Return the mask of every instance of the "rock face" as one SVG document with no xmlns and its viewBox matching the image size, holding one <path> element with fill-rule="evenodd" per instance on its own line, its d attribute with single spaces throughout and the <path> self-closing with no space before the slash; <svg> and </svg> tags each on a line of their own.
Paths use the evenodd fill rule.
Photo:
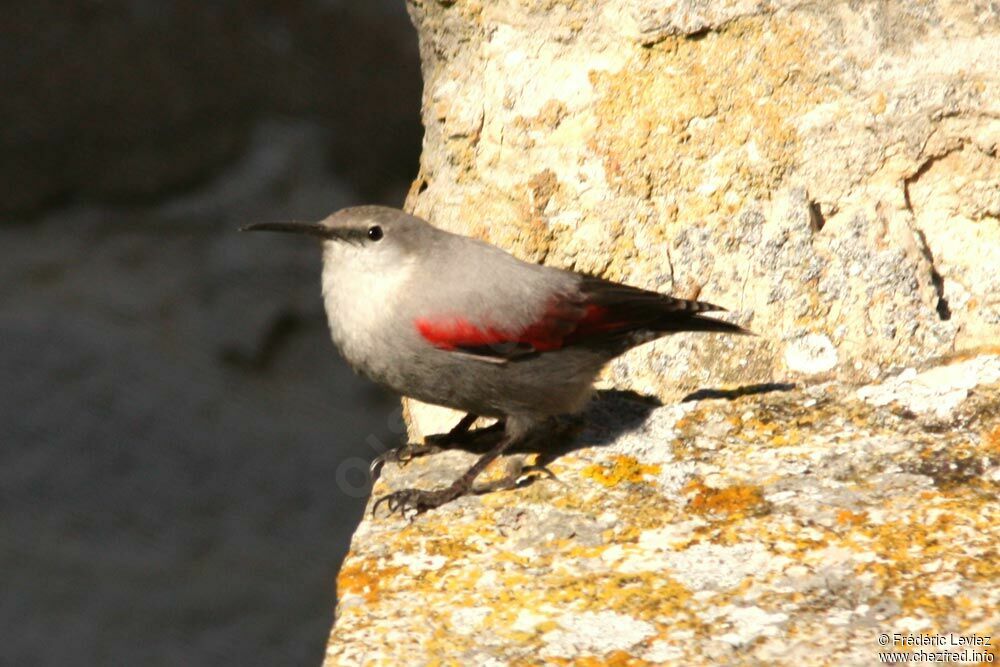
<svg viewBox="0 0 1000 667">
<path fill-rule="evenodd" d="M 465 498 L 414 519 L 365 518 L 339 577 L 340 602 L 326 665 L 428 664 L 447 655 L 459 664 L 728 664 L 738 659 L 765 664 L 875 664 L 879 650 L 904 650 L 877 642 L 879 633 L 993 635 L 1000 624 L 1000 503 L 1000 355 L 987 355 L 921 371 L 909 370 L 885 382 L 856 389 L 826 382 L 795 391 L 720 395 L 657 407 L 608 392 L 593 403 L 583 432 L 556 456 L 543 453 L 559 481 L 542 480 L 515 491 Z M 375 495 L 406 486 L 431 487 L 445 483 L 474 459 L 470 453 L 450 452 L 389 468 Z"/>
<path fill-rule="evenodd" d="M 410 0 L 408 6 L 420 37 L 424 77 L 424 153 L 407 206 L 438 225 L 489 240 L 525 258 L 721 304 L 761 337 L 675 336 L 635 350 L 609 366 L 598 398 L 571 444 L 542 454 L 560 481 L 543 480 L 516 491 L 466 498 L 415 519 L 365 518 L 339 576 L 340 604 L 326 664 L 428 663 L 448 657 L 460 664 L 699 664 L 747 659 L 765 664 L 873 664 L 880 632 L 991 634 L 998 625 L 997 563 L 1000 412 L 1000 298 L 1000 14 L 993 3 L 907 0 L 893 3 L 714 2 L 635 0 L 516 2 Z M 408 486 L 442 486 L 472 461 L 471 454 L 447 452 L 387 470 L 373 495 Z M 406 406 L 412 439 L 449 429 L 457 415 L 410 402 Z M 622 398 L 621 389 L 660 398 L 662 406 Z"/>
<path fill-rule="evenodd" d="M 33 212 L 52 202 L 70 199 L 144 201 L 199 183 L 241 154 L 257 116 L 262 112 L 310 116 L 339 131 L 332 136 L 334 164 L 366 199 L 386 199 L 385 184 L 412 177 L 409 149 L 419 149 L 419 126 L 413 122 L 420 83 L 411 30 L 400 5 L 393 0 L 354 3 L 326 0 L 223 0 L 207 3 L 191 0 L 107 0 L 82 4 L 43 0 L 14 7 L 1 16 L 0 64 L 4 72 L 4 100 L 0 112 L 0 212 Z"/>
<path fill-rule="evenodd" d="M 422 173 L 410 195 L 409 207 L 442 226 L 489 239 L 521 256 L 725 305 L 736 320 L 767 336 L 762 340 L 697 340 L 681 336 L 637 351 L 611 367 L 614 384 L 665 397 L 702 386 L 706 381 L 761 382 L 798 375 L 868 381 L 887 370 L 1000 339 L 1000 167 L 1000 13 L 992 3 L 920 1 L 886 3 L 712 2 L 644 0 L 524 3 L 425 0 L 408 5 L 420 36 L 425 84 Z"/>
<path fill-rule="evenodd" d="M 399 402 L 352 374 L 334 353 L 322 308 L 315 243 L 238 234 L 238 227 L 257 220 L 318 219 L 338 207 L 361 203 L 400 204 L 416 171 L 421 139 L 419 57 L 411 23 L 400 0 L 107 0 L 79 2 L 5 2 L 0 13 L 0 478 L 0 565 L 5 583 L 0 615 L 3 665 L 261 666 L 318 664 L 324 651 L 336 597 L 334 578 L 368 495 L 368 461 L 382 449 L 399 444 Z"/>
<path fill-rule="evenodd" d="M 252 133 L 251 147 L 218 181 L 149 207 L 79 206 L 56 210 L 30 223 L 0 226 L 0 395 L 0 482 L 4 530 L 0 532 L 0 563 L 10 604 L 0 606 L 4 664 L 39 665 L 239 665 L 316 664 L 323 653 L 335 598 L 333 578 L 365 502 L 367 463 L 376 452 L 398 441 L 388 416 L 399 413 L 398 402 L 353 375 L 331 347 L 319 292 L 319 253 L 313 243 L 274 243 L 235 231 L 249 219 L 315 218 L 356 198 L 345 183 L 328 172 L 323 150 L 328 133 L 312 122 L 265 122 Z"/>
</svg>

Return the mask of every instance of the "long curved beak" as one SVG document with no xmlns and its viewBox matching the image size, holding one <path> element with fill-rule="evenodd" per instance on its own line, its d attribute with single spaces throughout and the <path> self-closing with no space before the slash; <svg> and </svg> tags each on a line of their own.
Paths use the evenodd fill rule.
<svg viewBox="0 0 1000 667">
<path fill-rule="evenodd" d="M 267 222 L 263 223 L 255 223 L 242 227 L 239 231 L 264 231 L 294 233 L 314 236 L 326 240 L 337 239 L 341 236 L 338 230 L 332 229 L 316 223 L 276 222 Z"/>
</svg>

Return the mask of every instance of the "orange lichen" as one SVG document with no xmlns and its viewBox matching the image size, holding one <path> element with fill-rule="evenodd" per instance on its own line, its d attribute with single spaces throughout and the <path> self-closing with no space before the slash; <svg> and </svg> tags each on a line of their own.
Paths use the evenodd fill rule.
<svg viewBox="0 0 1000 667">
<path fill-rule="evenodd" d="M 608 182 L 623 192 L 646 198 L 670 190 L 685 218 L 692 220 L 733 208 L 731 194 L 767 196 L 795 161 L 796 129 L 789 119 L 791 110 L 818 99 L 826 92 L 803 49 L 802 29 L 793 22 L 769 23 L 758 19 L 740 19 L 713 33 L 710 43 L 671 36 L 651 48 L 640 52 L 619 72 L 592 71 L 589 78 L 601 97 L 595 108 L 599 123 L 589 147 L 602 157 Z M 745 160 L 743 146 L 753 144 L 758 160 Z M 704 183 L 713 183 L 716 187 L 705 189 Z"/>
<path fill-rule="evenodd" d="M 713 488 L 706 485 L 700 480 L 693 480 L 684 487 L 685 494 L 692 495 L 688 503 L 688 509 L 695 513 L 704 515 L 723 516 L 734 518 L 764 514 L 768 511 L 769 505 L 763 496 L 762 490 L 759 486 L 747 485 L 735 485 L 719 489 Z"/>
<path fill-rule="evenodd" d="M 362 596 L 366 602 L 375 602 L 378 598 L 381 587 L 403 568 L 397 567 L 365 567 L 364 563 L 354 562 L 344 563 L 337 579 L 338 596 L 343 597 L 353 594 Z"/>
<path fill-rule="evenodd" d="M 928 622 L 928 632 L 953 631 L 969 634 L 982 627 L 990 582 L 1000 580 L 1000 511 L 988 486 L 996 483 L 981 471 L 961 464 L 969 458 L 987 471 L 994 463 L 1000 435 L 994 403 L 972 405 L 982 417 L 973 433 L 964 425 L 944 433 L 925 431 L 911 419 L 899 421 L 858 401 L 822 401 L 804 414 L 778 396 L 768 399 L 742 398 L 689 412 L 676 438 L 696 462 L 708 462 L 712 477 L 695 476 L 679 497 L 650 478 L 660 469 L 598 447 L 580 449 L 559 459 L 560 479 L 589 477 L 599 484 L 563 485 L 543 482 L 514 492 L 486 495 L 456 522 L 452 513 L 435 511 L 381 533 L 378 542 L 404 571 L 378 570 L 386 557 L 349 558 L 340 581 L 344 593 L 364 596 L 365 603 L 343 607 L 338 638 L 370 617 L 396 619 L 402 591 L 422 596 L 420 640 L 407 640 L 411 650 L 444 655 L 462 655 L 481 635 L 524 649 L 510 664 L 534 665 L 550 631 L 568 632 L 561 615 L 605 609 L 652 625 L 657 634 L 623 652 L 545 657 L 547 663 L 569 665 L 643 665 L 642 657 L 657 639 L 675 644 L 679 633 L 693 639 L 680 662 L 699 664 L 706 661 L 696 648 L 718 634 L 718 623 L 705 623 L 702 612 L 747 604 L 748 599 L 763 609 L 795 608 L 783 630 L 788 638 L 814 638 L 816 623 L 841 595 L 858 605 L 890 600 L 903 614 Z M 835 480 L 850 502 L 840 506 L 832 496 L 819 506 L 781 502 L 772 506 L 765 500 L 788 474 L 778 466 L 761 465 L 761 451 L 795 430 L 809 450 L 885 435 L 909 438 L 913 446 L 865 460 L 936 481 L 932 488 L 925 479 L 901 490 L 855 472 Z M 754 572 L 733 586 L 706 594 L 687 589 L 682 569 L 657 568 L 645 531 L 690 522 L 666 548 L 676 554 L 695 545 L 732 546 L 754 542 L 775 555 L 777 566 Z M 592 541 L 562 534 L 532 539 L 528 549 L 519 529 L 499 513 L 510 512 L 512 500 L 527 507 L 543 504 L 571 516 L 592 517 L 599 511 L 618 516 Z M 455 634 L 451 614 L 456 608 L 490 608 L 473 635 Z M 832 559 L 857 575 L 810 583 Z M 716 424 L 727 423 L 714 448 L 704 448 L 704 424 Z M 771 584 L 788 581 L 797 585 L 776 589 Z M 785 449 L 783 455 L 793 459 L 799 453 Z"/>
<path fill-rule="evenodd" d="M 615 487 L 622 483 L 639 483 L 643 481 L 646 475 L 654 475 L 659 473 L 661 468 L 657 465 L 643 464 L 633 457 L 620 455 L 615 457 L 610 461 L 610 465 L 604 464 L 593 464 L 586 467 L 581 473 L 585 477 L 593 479 L 606 487 Z"/>
<path fill-rule="evenodd" d="M 576 667 L 639 667 L 650 663 L 637 658 L 624 651 L 618 650 L 610 653 L 600 658 L 593 656 L 583 656 L 575 660 L 572 664 Z"/>
<path fill-rule="evenodd" d="M 992 457 L 996 457 L 1000 460 L 1000 424 L 991 430 L 984 433 L 983 436 L 983 448 L 986 454 Z"/>
<path fill-rule="evenodd" d="M 837 515 L 837 523 L 843 525 L 848 525 L 859 526 L 864 524 L 868 517 L 867 512 L 856 512 L 846 509 L 841 509 Z"/>
<path fill-rule="evenodd" d="M 771 444 L 775 446 L 792 446 L 800 444 L 802 441 L 802 437 L 798 429 L 790 428 L 784 432 L 774 436 L 771 440 Z"/>
<path fill-rule="evenodd" d="M 936 577 L 914 576 L 914 573 L 935 572 L 947 561 L 947 568 L 967 584 L 995 581 L 1000 574 L 996 550 L 996 511 L 991 509 L 992 503 L 972 488 L 956 488 L 946 494 L 936 494 L 918 507 L 906 507 L 906 499 L 896 499 L 884 508 L 893 515 L 893 521 L 884 524 L 859 526 L 857 535 L 847 538 L 847 545 L 861 537 L 864 548 L 873 551 L 879 558 L 875 561 L 858 564 L 857 572 L 873 574 L 877 577 L 876 589 L 897 598 L 905 612 L 917 611 L 942 624 L 952 623 L 956 602 L 954 597 L 935 594 L 931 587 Z M 957 550 L 949 536 L 958 534 L 980 536 Z"/>
</svg>

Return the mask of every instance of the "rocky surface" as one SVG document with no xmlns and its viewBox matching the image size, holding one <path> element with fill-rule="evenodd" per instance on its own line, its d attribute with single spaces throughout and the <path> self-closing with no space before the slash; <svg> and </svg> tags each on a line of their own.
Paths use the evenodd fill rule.
<svg viewBox="0 0 1000 667">
<path fill-rule="evenodd" d="M 879 633 L 993 635 L 991 657 L 997 659 L 996 635 L 1000 622 L 1000 354 L 953 359 L 928 369 L 907 369 L 883 382 L 859 387 L 836 382 L 707 391 L 661 406 L 616 392 L 602 393 L 586 414 L 582 432 L 536 455 L 558 476 L 511 491 L 464 498 L 411 520 L 379 514 L 363 520 L 339 576 L 340 601 L 326 665 L 453 664 L 808 664 L 870 665 L 879 661 Z M 471 453 L 450 451 L 387 468 L 374 494 L 414 485 L 426 488 L 446 483 L 474 459 Z"/>
<path fill-rule="evenodd" d="M 336 571 L 368 495 L 367 461 L 400 438 L 399 404 L 350 372 L 330 343 L 319 291 L 319 251 L 313 243 L 238 234 L 238 227 L 254 219 L 317 218 L 357 196 L 325 167 L 328 132 L 316 123 L 286 120 L 260 123 L 251 133 L 250 147 L 217 180 L 149 206 L 80 205 L 52 210 L 34 221 L 0 226 L 0 442 L 0 564 L 5 581 L 0 613 L 3 665 L 263 665 L 319 663 L 332 618 Z"/>
<path fill-rule="evenodd" d="M 109 0 L 73 2 L 4 3 L 0 18 L 0 532 L 4 595 L 0 601 L 0 662 L 4 665 L 313 665 L 320 662 L 336 602 L 335 575 L 368 494 L 368 461 L 400 438 L 399 404 L 347 370 L 330 343 L 319 291 L 319 253 L 313 243 L 238 234 L 237 228 L 254 220 L 317 219 L 338 207 L 361 203 L 400 204 L 416 170 L 420 144 L 420 77 L 416 35 L 400 0 Z"/>
<path fill-rule="evenodd" d="M 524 257 L 725 305 L 739 322 L 768 335 L 767 343 L 676 338 L 634 352 L 612 365 L 609 375 L 617 385 L 664 397 L 715 382 L 767 382 L 783 376 L 870 381 L 889 371 L 1000 339 L 1000 157 L 1000 12 L 995 3 L 923 0 L 883 3 L 806 3 L 790 0 L 705 2 L 652 0 L 552 1 L 543 3 L 413 0 L 408 5 L 420 36 L 425 84 L 423 170 L 408 199 L 409 208 L 443 226 L 488 239 Z"/>
<path fill-rule="evenodd" d="M 674 336 L 634 350 L 609 366 L 582 433 L 540 455 L 558 477 L 512 491 L 465 498 L 413 519 L 366 517 L 339 576 L 340 603 L 326 664 L 870 664 L 878 662 L 879 632 L 997 634 L 1000 439 L 1000 272 L 1000 14 L 995 3 L 930 0 L 883 2 L 552 0 L 545 2 L 408 0 L 421 43 L 425 151 L 406 206 L 438 225 L 490 241 L 525 258 L 722 305 L 761 337 Z M 447 452 L 388 469 L 374 493 L 446 484 L 472 461 L 472 453 Z M 409 401 L 404 407 L 413 440 L 451 428 L 458 415 Z M 493 468 L 496 476 L 525 458 L 515 454 Z M 659 398 L 658 406 L 621 392 Z"/>
<path fill-rule="evenodd" d="M 385 190 L 414 175 L 413 155 L 419 149 L 421 132 L 417 122 L 420 79 L 414 34 L 400 1 L 370 0 L 361 3 L 342 0 L 223 0 L 207 3 L 196 0 L 109 0 L 75 3 L 42 0 L 8 7 L 0 16 L 3 102 L 0 106 L 0 213 L 26 214 L 69 200 L 146 202 L 194 185 L 219 172 L 241 154 L 261 113 L 305 116 L 336 131 L 327 137 L 328 159 L 348 185 L 368 201 L 392 198 Z"/>
</svg>

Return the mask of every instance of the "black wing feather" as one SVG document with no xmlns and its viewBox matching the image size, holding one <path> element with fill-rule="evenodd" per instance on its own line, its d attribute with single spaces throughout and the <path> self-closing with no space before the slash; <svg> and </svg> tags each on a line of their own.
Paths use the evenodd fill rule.
<svg viewBox="0 0 1000 667">
<path fill-rule="evenodd" d="M 644 329 L 656 332 L 679 332 L 688 331 L 721 332 L 753 335 L 749 331 L 735 324 L 705 316 L 707 312 L 725 312 L 726 308 L 707 302 L 683 299 L 590 276 L 583 276 L 580 285 L 580 292 L 587 304 L 606 309 L 608 319 L 622 323 L 622 328 L 608 331 L 611 336 L 625 334 Z"/>
</svg>

